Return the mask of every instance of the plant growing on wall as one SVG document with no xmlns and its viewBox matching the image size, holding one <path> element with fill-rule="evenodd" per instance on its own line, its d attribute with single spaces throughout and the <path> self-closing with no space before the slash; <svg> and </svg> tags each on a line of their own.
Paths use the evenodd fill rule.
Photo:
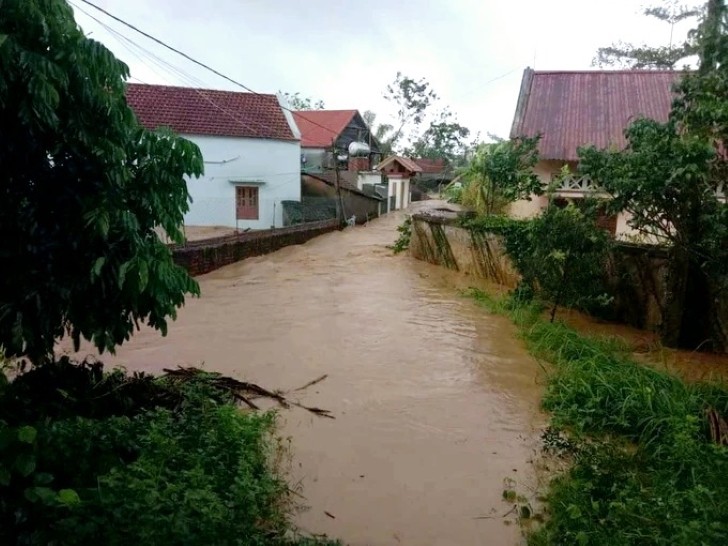
<svg viewBox="0 0 728 546">
<path fill-rule="evenodd" d="M 0 15 L 0 161 L 4 175 L 0 188 L 0 257 L 5 265 L 0 290 L 0 344 L 8 356 L 26 356 L 38 364 L 51 358 L 55 341 L 68 332 L 77 346 L 82 338 L 91 339 L 100 350 L 110 350 L 127 339 L 142 321 L 166 333 L 167 321 L 184 302 L 185 294 L 198 294 L 198 285 L 173 261 L 170 250 L 159 239 L 153 229 L 160 225 L 173 241 L 182 241 L 181 226 L 189 198 L 184 177 L 201 175 L 204 166 L 198 147 L 167 132 L 144 131 L 125 101 L 125 82 L 129 69 L 99 43 L 86 37 L 76 25 L 71 8 L 63 0 L 3 0 Z"/>
<path fill-rule="evenodd" d="M 728 326 L 723 323 L 728 292 L 728 209 L 715 194 L 728 177 L 728 158 L 725 153 L 728 136 L 728 33 L 726 27 L 726 8 L 722 0 L 711 0 L 707 6 L 706 15 L 696 34 L 700 53 L 700 67 L 696 72 L 686 75 L 676 89 L 677 95 L 667 124 L 645 119 L 634 122 L 626 131 L 628 145 L 624 151 L 581 149 L 581 171 L 590 176 L 612 197 L 611 206 L 615 211 L 628 211 L 632 217 L 630 224 L 633 228 L 668 246 L 671 254 L 667 300 L 663 315 L 662 340 L 667 346 L 710 347 L 719 351 L 728 350 Z"/>
<path fill-rule="evenodd" d="M 519 295 L 537 295 L 551 303 L 551 321 L 555 318 L 558 307 L 562 305 L 592 311 L 608 303 L 610 299 L 605 284 L 605 270 L 608 257 L 609 235 L 597 227 L 593 213 L 587 206 L 582 209 L 570 204 L 563 208 L 550 206 L 538 217 L 522 224 L 518 230 L 504 231 L 506 249 L 523 279 L 518 291 Z"/>
</svg>

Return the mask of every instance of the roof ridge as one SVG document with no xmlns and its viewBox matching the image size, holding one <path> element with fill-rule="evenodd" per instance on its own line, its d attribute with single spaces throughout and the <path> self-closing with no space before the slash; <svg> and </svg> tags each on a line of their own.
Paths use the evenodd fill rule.
<svg viewBox="0 0 728 546">
<path fill-rule="evenodd" d="M 131 82 L 126 82 L 126 85 L 139 88 L 158 89 L 190 90 L 197 92 L 215 92 L 249 96 L 259 96 L 269 98 L 278 96 L 273 93 L 253 93 L 245 91 L 241 91 L 221 89 L 205 88 L 180 85 L 156 84 L 139 83 Z"/>
<path fill-rule="evenodd" d="M 680 70 L 658 69 L 628 69 L 606 70 L 591 70 L 583 69 L 581 70 L 534 70 L 532 74 L 537 75 L 570 74 L 654 74 L 677 74 L 691 71 Z"/>
</svg>

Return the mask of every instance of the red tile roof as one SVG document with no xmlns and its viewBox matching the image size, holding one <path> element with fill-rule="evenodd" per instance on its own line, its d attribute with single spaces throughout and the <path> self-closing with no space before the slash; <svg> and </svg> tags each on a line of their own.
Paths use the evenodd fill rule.
<svg viewBox="0 0 728 546">
<path fill-rule="evenodd" d="M 338 138 L 357 113 L 357 110 L 306 110 L 294 112 L 294 118 L 301 133 L 301 146 L 304 148 L 323 148 L 331 146 L 334 139 Z"/>
<path fill-rule="evenodd" d="M 680 76 L 680 72 L 648 70 L 559 72 L 537 72 L 525 69 L 518 104 L 510 137 L 543 135 L 538 147 L 541 159 L 578 160 L 577 147 L 591 145 L 603 148 L 613 145 L 621 147 L 625 145 L 624 132 L 630 122 L 641 117 L 646 117 L 660 121 L 667 121 L 673 97 L 671 86 Z"/>
<path fill-rule="evenodd" d="M 289 124 L 276 96 L 259 94 L 168 86 L 128 83 L 126 95 L 128 104 L 133 109 L 142 125 L 149 129 L 168 127 L 179 134 L 275 139 L 284 140 L 296 140 Z"/>
<path fill-rule="evenodd" d="M 421 168 L 423 173 L 433 174 L 442 172 L 446 169 L 446 165 L 444 159 L 437 159 L 419 158 L 412 160 Z"/>
</svg>

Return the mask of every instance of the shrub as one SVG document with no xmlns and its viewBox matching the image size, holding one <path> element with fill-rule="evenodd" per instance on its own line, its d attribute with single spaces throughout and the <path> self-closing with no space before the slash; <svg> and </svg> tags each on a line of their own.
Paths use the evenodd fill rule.
<svg viewBox="0 0 728 546">
<path fill-rule="evenodd" d="M 144 375 L 128 377 L 118 372 L 103 374 L 99 365 L 80 365 L 61 360 L 57 370 L 51 365 L 39 367 L 0 387 L 0 544 L 200 544 L 241 545 L 282 544 L 289 526 L 290 501 L 287 486 L 275 463 L 282 450 L 274 438 L 275 414 L 244 413 L 235 407 L 227 394 L 211 387 L 204 376 L 182 384 Z M 59 379 L 58 387 L 33 390 L 52 376 Z"/>
</svg>

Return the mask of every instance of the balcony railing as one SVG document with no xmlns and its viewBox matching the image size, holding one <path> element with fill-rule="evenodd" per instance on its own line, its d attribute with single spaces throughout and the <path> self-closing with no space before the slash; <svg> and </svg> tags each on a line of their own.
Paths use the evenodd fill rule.
<svg viewBox="0 0 728 546">
<path fill-rule="evenodd" d="M 588 176 L 572 175 L 562 178 L 555 189 L 556 193 L 562 194 L 597 193 L 603 193 L 600 187 Z M 717 198 L 725 203 L 728 199 L 728 183 L 722 182 L 717 185 L 715 192 Z"/>
</svg>

